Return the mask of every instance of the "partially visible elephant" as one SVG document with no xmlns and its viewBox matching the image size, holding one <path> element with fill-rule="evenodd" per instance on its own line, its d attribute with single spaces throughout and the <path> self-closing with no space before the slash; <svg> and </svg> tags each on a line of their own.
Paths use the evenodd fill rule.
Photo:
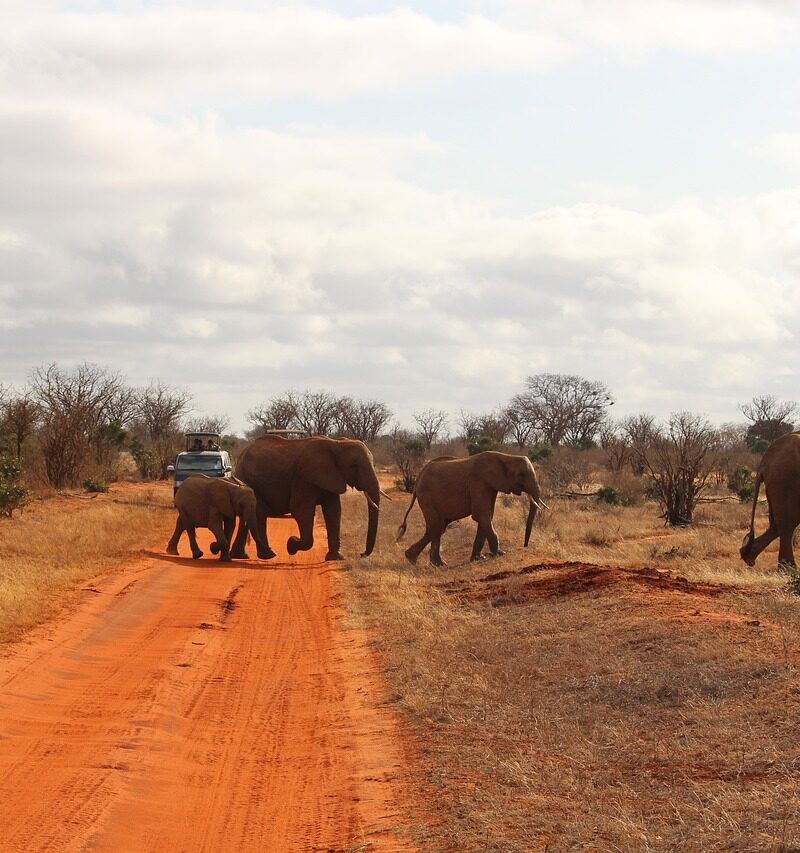
<svg viewBox="0 0 800 853">
<path fill-rule="evenodd" d="M 795 529 L 800 523 L 800 432 L 790 432 L 774 440 L 763 454 L 757 473 L 752 508 L 750 529 L 743 541 L 739 556 L 752 567 L 760 553 L 779 536 L 779 564 L 795 565 L 793 549 L 793 537 Z M 755 516 L 760 486 L 764 482 L 768 506 L 769 525 L 766 531 L 755 538 Z"/>
<path fill-rule="evenodd" d="M 377 530 L 381 492 L 370 451 L 363 442 L 349 439 L 336 439 L 320 436 L 301 439 L 288 439 L 278 436 L 264 436 L 247 445 L 239 455 L 236 467 L 236 476 L 253 488 L 257 499 L 257 525 L 267 547 L 262 546 L 256 538 L 259 557 L 266 560 L 275 555 L 268 546 L 267 517 L 293 516 L 297 523 L 300 536 L 291 536 L 286 543 L 289 555 L 312 548 L 316 506 L 321 506 L 328 539 L 327 560 L 340 560 L 341 496 L 349 485 L 365 493 L 368 505 L 368 524 L 364 557 L 373 551 Z M 245 545 L 246 531 L 240 527 L 232 552 L 236 558 Z"/>
<path fill-rule="evenodd" d="M 178 555 L 178 544 L 184 530 L 188 533 L 193 559 L 199 559 L 203 554 L 196 542 L 195 528 L 202 527 L 210 529 L 216 537 L 211 546 L 212 553 L 219 554 L 222 561 L 230 561 L 230 543 L 236 519 L 240 518 L 240 530 L 244 530 L 245 542 L 249 526 L 260 551 L 268 547 L 265 541 L 259 541 L 260 536 L 256 521 L 256 498 L 252 489 L 243 483 L 234 480 L 197 474 L 189 477 L 181 484 L 175 495 L 175 503 L 178 513 L 175 530 L 166 548 L 167 553 Z M 243 544 L 241 556 L 247 558 Z"/>
<path fill-rule="evenodd" d="M 430 560 L 435 565 L 444 565 L 440 552 L 441 537 L 449 523 L 470 515 L 478 524 L 471 560 L 481 559 L 484 544 L 488 541 L 491 556 L 501 555 L 498 538 L 492 523 L 497 493 L 527 494 L 530 499 L 524 543 L 527 548 L 532 527 L 538 508 L 546 506 L 541 500 L 539 486 L 533 466 L 528 458 L 494 451 L 487 451 L 465 458 L 442 457 L 428 462 L 419 474 L 413 497 L 397 535 L 398 542 L 406 532 L 408 515 L 417 499 L 427 525 L 423 537 L 405 551 L 406 558 L 414 564 L 424 548 L 430 543 Z"/>
</svg>

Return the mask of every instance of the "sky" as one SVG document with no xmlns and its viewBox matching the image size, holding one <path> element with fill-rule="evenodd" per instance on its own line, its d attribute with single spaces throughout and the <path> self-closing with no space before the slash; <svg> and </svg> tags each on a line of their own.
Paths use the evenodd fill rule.
<svg viewBox="0 0 800 853">
<path fill-rule="evenodd" d="M 614 413 L 699 411 L 718 422 L 741 419 L 736 405 L 759 393 L 798 399 L 800 354 L 800 5 L 792 0 L 478 0 L 474 2 L 212 2 L 4 0 L 0 8 L 0 383 L 18 385 L 42 362 L 105 364 L 139 385 L 155 378 L 192 390 L 196 412 L 227 412 L 235 429 L 245 429 L 247 409 L 286 389 L 319 389 L 386 401 L 404 425 L 421 408 L 485 411 L 508 400 L 534 372 L 574 373 L 606 382 L 617 401 Z"/>
</svg>

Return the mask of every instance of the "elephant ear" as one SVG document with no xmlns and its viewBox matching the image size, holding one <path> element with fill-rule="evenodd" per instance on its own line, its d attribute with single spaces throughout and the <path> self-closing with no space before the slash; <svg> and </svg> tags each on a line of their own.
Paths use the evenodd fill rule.
<svg viewBox="0 0 800 853">
<path fill-rule="evenodd" d="M 332 449 L 320 444 L 315 444 L 306 448 L 298 463 L 296 471 L 301 478 L 321 489 L 332 493 L 343 494 L 346 490 L 347 484 L 337 465 L 337 461 Z"/>
<path fill-rule="evenodd" d="M 507 492 L 511 491 L 513 484 L 513 473 L 511 467 L 503 457 L 493 455 L 481 459 L 478 473 L 479 477 L 493 489 L 502 492 Z"/>
</svg>

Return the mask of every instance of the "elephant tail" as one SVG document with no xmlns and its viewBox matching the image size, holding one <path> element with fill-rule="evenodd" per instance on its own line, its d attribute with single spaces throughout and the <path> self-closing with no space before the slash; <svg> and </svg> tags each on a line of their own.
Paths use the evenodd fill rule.
<svg viewBox="0 0 800 853">
<path fill-rule="evenodd" d="M 399 527 L 397 532 L 396 541 L 399 542 L 405 534 L 407 529 L 407 519 L 410 512 L 413 506 L 417 499 L 417 495 L 415 490 L 410 504 L 404 517 L 403 521 Z"/>
<path fill-rule="evenodd" d="M 749 551 L 755 538 L 755 517 L 759 493 L 763 477 L 762 473 L 759 471 L 756 477 L 751 514 L 750 530 L 746 535 L 742 545 L 741 552 L 743 556 Z"/>
</svg>

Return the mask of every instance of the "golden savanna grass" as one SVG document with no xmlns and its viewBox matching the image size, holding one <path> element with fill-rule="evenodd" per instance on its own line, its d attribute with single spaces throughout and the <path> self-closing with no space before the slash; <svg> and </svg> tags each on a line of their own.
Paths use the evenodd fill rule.
<svg viewBox="0 0 800 853">
<path fill-rule="evenodd" d="M 394 535 L 409 498 L 394 492 L 395 502 L 384 502 L 378 553 L 368 560 L 352 560 L 342 578 L 351 618 L 370 628 L 386 667 L 392 700 L 404 717 L 417 770 L 409 788 L 419 810 L 411 819 L 421 849 L 433 851 L 556 851 L 793 850 L 800 845 L 800 750 L 796 720 L 800 718 L 800 600 L 786 592 L 786 577 L 775 570 L 775 550 L 763 554 L 756 569 L 747 569 L 737 555 L 749 518 L 749 506 L 729 503 L 702 505 L 693 529 L 665 529 L 654 504 L 627 508 L 551 499 L 552 511 L 540 517 L 530 549 L 522 549 L 525 505 L 515 498 L 499 499 L 496 523 L 507 556 L 474 564 L 468 561 L 475 525 L 467 519 L 452 526 L 442 540 L 446 569 L 432 569 L 425 553 L 415 568 L 404 562 L 402 550 L 422 533 L 421 514 L 414 508 L 404 543 L 395 545 Z M 348 554 L 363 547 L 363 499 L 347 498 L 344 527 Z"/>
<path fill-rule="evenodd" d="M 21 513 L 8 520 L 0 520 L 0 643 L 17 638 L 26 630 L 54 614 L 64 604 L 66 594 L 80 584 L 107 568 L 110 562 L 128 555 L 137 549 L 165 538 L 165 530 L 173 524 L 172 494 L 169 488 L 118 485 L 106 494 L 63 494 L 35 500 Z"/>
</svg>

